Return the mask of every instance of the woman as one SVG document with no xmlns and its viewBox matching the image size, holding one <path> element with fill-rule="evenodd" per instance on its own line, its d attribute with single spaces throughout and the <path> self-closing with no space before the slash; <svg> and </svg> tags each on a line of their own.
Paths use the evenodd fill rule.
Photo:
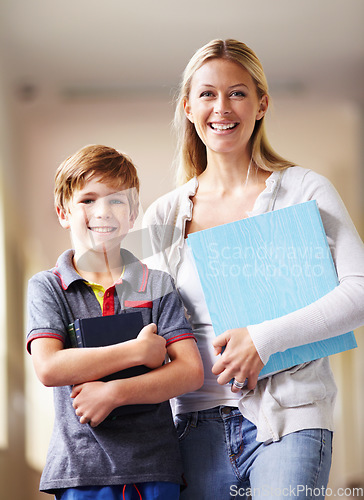
<svg viewBox="0 0 364 500">
<path fill-rule="evenodd" d="M 324 498 L 330 469 L 334 403 L 337 389 L 326 357 L 257 381 L 259 372 L 271 354 L 298 345 L 344 333 L 364 323 L 364 247 L 336 191 L 326 179 L 311 171 L 295 166 L 274 153 L 267 140 L 263 121 L 269 104 L 267 83 L 262 67 L 254 52 L 243 43 L 232 40 L 213 40 L 196 52 L 185 69 L 176 111 L 175 121 L 179 135 L 179 173 L 180 187 L 156 201 L 146 213 L 145 221 L 152 233 L 157 265 L 168 269 L 175 279 L 197 338 L 205 369 L 205 383 L 201 389 L 178 398 L 175 404 L 176 422 L 183 454 L 187 487 L 180 498 L 195 500 L 224 500 L 232 497 L 247 498 L 249 494 L 274 499 L 290 496 L 305 498 Z M 312 199 L 317 201 L 340 281 L 336 289 L 309 306 L 278 319 L 229 331 L 215 337 L 199 280 L 186 240 L 189 233 L 303 202 Z M 221 356 L 216 357 L 223 345 L 225 349 Z M 162 230 L 172 225 L 173 231 Z M 248 386 L 241 388 L 247 378 Z M 227 384 L 234 377 L 234 385 Z"/>
</svg>

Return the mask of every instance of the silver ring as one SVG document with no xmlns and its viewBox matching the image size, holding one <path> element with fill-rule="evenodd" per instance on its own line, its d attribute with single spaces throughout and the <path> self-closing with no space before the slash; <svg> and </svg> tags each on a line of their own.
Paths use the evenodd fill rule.
<svg viewBox="0 0 364 500">
<path fill-rule="evenodd" d="M 245 383 L 245 382 L 242 383 L 237 381 L 235 378 L 233 384 L 237 389 L 242 389 L 244 387 Z"/>
</svg>

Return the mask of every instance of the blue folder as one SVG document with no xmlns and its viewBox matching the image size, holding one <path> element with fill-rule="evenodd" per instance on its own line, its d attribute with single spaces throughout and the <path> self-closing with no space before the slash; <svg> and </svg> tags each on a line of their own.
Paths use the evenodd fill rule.
<svg viewBox="0 0 364 500">
<path fill-rule="evenodd" d="M 337 275 L 316 201 L 313 200 L 190 234 L 187 241 L 192 251 L 216 336 L 230 329 L 256 324 L 285 315 L 312 303 L 332 290 L 338 285 Z M 272 354 L 260 374 L 261 378 L 296 365 L 358 347 L 353 332 L 349 332 L 341 335 Z"/>
</svg>

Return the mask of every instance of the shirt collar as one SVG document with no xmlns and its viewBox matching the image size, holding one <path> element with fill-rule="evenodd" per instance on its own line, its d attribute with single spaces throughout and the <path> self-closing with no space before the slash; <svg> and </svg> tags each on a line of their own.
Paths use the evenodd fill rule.
<svg viewBox="0 0 364 500">
<path fill-rule="evenodd" d="M 125 271 L 121 279 L 115 284 L 120 284 L 125 281 L 130 284 L 135 291 L 140 292 L 144 292 L 146 289 L 149 273 L 148 267 L 140 261 L 130 252 L 122 248 L 121 254 L 125 267 Z M 75 281 L 84 280 L 77 272 L 74 267 L 72 262 L 74 251 L 70 249 L 61 254 L 56 265 L 53 269 L 53 273 L 59 277 L 63 289 L 67 290 L 70 285 Z"/>
<path fill-rule="evenodd" d="M 52 269 L 53 273 L 59 277 L 63 289 L 67 290 L 70 285 L 75 281 L 84 279 L 78 274 L 73 265 L 73 259 L 74 251 L 70 249 L 62 253 L 58 259 L 56 266 Z"/>
<path fill-rule="evenodd" d="M 130 252 L 124 249 L 121 249 L 121 254 L 125 267 L 125 271 L 120 283 L 124 281 L 128 282 L 132 286 L 133 290 L 140 293 L 145 291 L 147 285 L 149 274 L 149 270 L 147 266 L 138 259 Z"/>
</svg>

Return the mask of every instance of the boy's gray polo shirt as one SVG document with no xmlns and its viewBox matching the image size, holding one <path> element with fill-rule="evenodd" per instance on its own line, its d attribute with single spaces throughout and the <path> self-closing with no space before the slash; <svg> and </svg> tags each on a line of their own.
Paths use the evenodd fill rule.
<svg viewBox="0 0 364 500">
<path fill-rule="evenodd" d="M 151 411 L 122 416 L 114 420 L 105 420 L 98 428 L 80 424 L 72 405 L 71 386 L 54 387 L 55 421 L 46 463 L 41 479 L 40 490 L 49 492 L 63 488 L 82 486 L 110 485 L 154 481 L 168 481 L 181 484 L 182 468 L 177 437 L 173 423 L 169 402 L 160 403 Z M 28 295 L 28 313 L 27 346 L 31 353 L 31 343 L 35 338 L 48 337 L 59 339 L 69 348 L 67 326 L 78 318 L 86 318 L 109 314 L 121 314 L 137 310 L 142 312 L 144 324 L 156 323 L 159 335 L 164 335 L 168 344 L 194 336 L 185 316 L 182 304 L 169 275 L 160 271 L 150 270 L 129 252 L 122 250 L 122 256 L 126 266 L 122 280 L 105 292 L 103 312 L 92 289 L 75 270 L 72 264 L 73 251 L 69 250 L 61 255 L 55 268 L 35 274 L 29 282 Z"/>
</svg>

